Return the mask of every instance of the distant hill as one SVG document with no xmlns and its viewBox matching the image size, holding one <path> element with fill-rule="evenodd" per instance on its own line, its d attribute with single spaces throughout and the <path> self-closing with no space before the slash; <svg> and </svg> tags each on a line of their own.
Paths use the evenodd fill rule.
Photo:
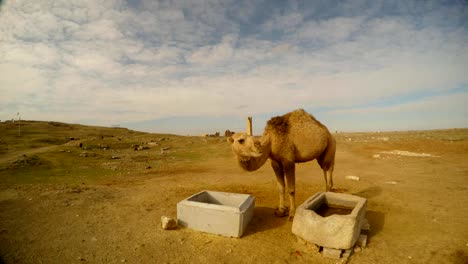
<svg viewBox="0 0 468 264">
<path fill-rule="evenodd" d="M 10 151 L 19 151 L 25 149 L 37 148 L 52 145 L 61 145 L 71 140 L 84 139 L 95 137 L 97 138 L 112 137 L 122 137 L 149 134 L 147 133 L 134 131 L 126 128 L 114 127 L 108 127 L 90 126 L 75 124 L 69 124 L 60 122 L 44 121 L 35 121 L 21 120 L 21 123 L 8 121 L 4 122 L 0 122 L 0 134 L 2 135 L 0 139 L 0 155 Z"/>
</svg>

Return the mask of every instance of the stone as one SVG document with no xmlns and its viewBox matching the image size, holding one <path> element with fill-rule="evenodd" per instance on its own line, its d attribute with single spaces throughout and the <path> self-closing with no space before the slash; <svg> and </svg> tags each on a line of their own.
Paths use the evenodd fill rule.
<svg viewBox="0 0 468 264">
<path fill-rule="evenodd" d="M 365 248 L 367 244 L 367 235 L 360 235 L 356 243 L 356 245 L 360 246 L 361 248 Z"/>
<path fill-rule="evenodd" d="M 367 206 L 367 199 L 349 194 L 326 192 L 319 192 L 307 199 L 304 203 L 297 207 L 296 212 L 292 226 L 292 233 L 311 243 L 327 248 L 344 249 L 349 249 L 354 246 L 359 237 Z M 349 214 L 334 214 L 327 216 L 321 216 L 316 212 L 323 204 L 332 205 L 353 209 Z"/>
<path fill-rule="evenodd" d="M 354 248 L 354 252 L 361 252 L 362 250 L 362 248 L 358 246 L 355 246 Z"/>
<path fill-rule="evenodd" d="M 358 181 L 361 179 L 357 176 L 349 175 L 344 177 L 346 178 L 344 179 Z"/>
<path fill-rule="evenodd" d="M 372 157 L 375 159 L 381 158 L 381 155 L 379 154 L 374 154 Z"/>
<path fill-rule="evenodd" d="M 162 228 L 165 230 L 172 230 L 177 228 L 177 220 L 171 217 L 163 216 L 161 218 Z"/>
<path fill-rule="evenodd" d="M 346 259 L 350 257 L 354 251 L 354 248 L 352 248 L 350 249 L 344 250 L 342 254 L 342 258 L 345 258 Z"/>
<path fill-rule="evenodd" d="M 341 257 L 342 250 L 341 249 L 325 248 L 324 246 L 322 253 L 323 256 L 329 258 L 340 259 Z"/>
<path fill-rule="evenodd" d="M 367 219 L 363 219 L 361 226 L 361 230 L 370 231 L 370 227 L 369 223 Z"/>
</svg>

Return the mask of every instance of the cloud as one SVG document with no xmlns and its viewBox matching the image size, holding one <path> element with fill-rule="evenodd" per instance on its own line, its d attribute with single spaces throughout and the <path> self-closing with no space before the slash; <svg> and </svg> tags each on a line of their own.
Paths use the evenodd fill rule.
<svg viewBox="0 0 468 264">
<path fill-rule="evenodd" d="M 324 45 L 334 43 L 348 39 L 351 35 L 360 29 L 364 20 L 364 17 L 339 17 L 333 18 L 327 20 L 319 21 L 312 20 L 305 23 L 295 32 L 295 37 L 297 41 L 306 45 L 309 45 L 314 42 L 318 42 Z"/>
<path fill-rule="evenodd" d="M 351 108 L 416 93 L 448 93 L 458 87 L 467 87 L 468 37 L 463 21 L 464 11 L 459 4 L 441 5 L 410 1 L 391 3 L 384 1 L 351 1 L 338 5 L 326 2 L 307 4 L 300 1 L 293 3 L 277 3 L 242 1 L 124 1 L 118 0 L 79 2 L 42 0 L 33 2 L 23 1 L 7 1 L 1 5 L 0 16 L 0 118 L 5 119 L 18 111 L 30 113 L 35 118 L 74 122 L 85 120 L 89 123 L 105 125 L 179 116 L 220 116 L 265 115 L 301 107 L 311 109 L 325 108 L 332 109 Z"/>
</svg>

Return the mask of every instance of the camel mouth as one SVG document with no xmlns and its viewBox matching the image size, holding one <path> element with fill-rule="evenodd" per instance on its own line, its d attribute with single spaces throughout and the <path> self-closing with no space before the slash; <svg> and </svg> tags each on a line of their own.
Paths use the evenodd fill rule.
<svg viewBox="0 0 468 264">
<path fill-rule="evenodd" d="M 249 153 L 249 155 L 239 155 L 238 158 L 238 162 L 241 168 L 245 170 L 246 171 L 254 171 L 258 169 L 263 165 L 265 161 L 260 153 Z"/>
<path fill-rule="evenodd" d="M 249 157 L 258 158 L 262 157 L 262 153 L 260 152 L 252 152 L 254 151 L 250 152 L 249 151 L 248 155 L 245 156 Z"/>
</svg>

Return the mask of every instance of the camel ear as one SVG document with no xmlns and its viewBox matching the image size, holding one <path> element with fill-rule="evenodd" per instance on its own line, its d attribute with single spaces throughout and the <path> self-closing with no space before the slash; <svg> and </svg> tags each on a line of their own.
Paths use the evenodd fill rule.
<svg viewBox="0 0 468 264">
<path fill-rule="evenodd" d="M 234 140 L 231 136 L 229 137 L 227 137 L 227 141 L 231 144 L 235 141 Z"/>
</svg>

